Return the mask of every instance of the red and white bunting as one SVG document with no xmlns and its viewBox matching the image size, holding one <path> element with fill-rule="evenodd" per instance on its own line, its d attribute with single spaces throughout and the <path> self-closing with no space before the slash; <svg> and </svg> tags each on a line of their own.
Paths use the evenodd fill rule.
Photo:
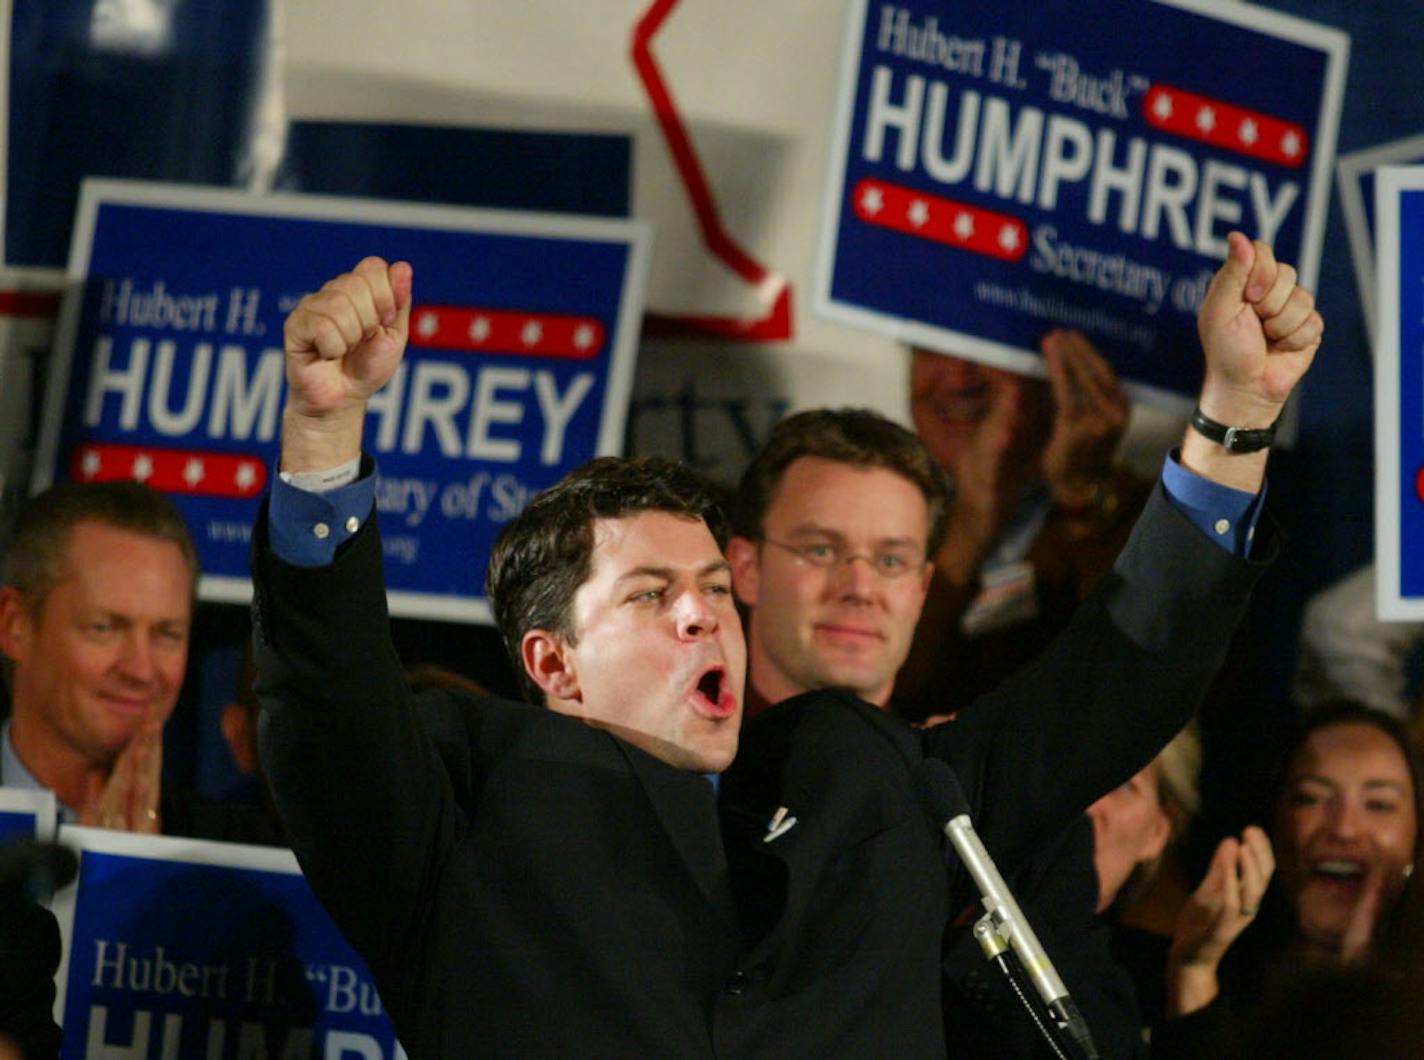
<svg viewBox="0 0 1424 1060">
<path fill-rule="evenodd" d="M 267 468 L 261 456 L 103 443 L 89 443 L 77 447 L 71 455 L 70 476 L 76 482 L 139 481 L 164 493 L 244 499 L 256 497 L 266 488 Z"/>
<path fill-rule="evenodd" d="M 857 217 L 864 222 L 998 259 L 1013 262 L 1020 260 L 1026 252 L 1028 240 L 1027 226 L 1019 218 L 879 180 L 866 178 L 857 183 L 853 191 L 853 205 Z"/>
<path fill-rule="evenodd" d="M 559 314 L 518 312 L 467 307 L 422 305 L 412 308 L 410 341 L 413 346 L 468 352 L 536 356 L 581 360 L 593 358 L 601 352 L 605 341 L 605 328 L 597 318 Z"/>
<path fill-rule="evenodd" d="M 1302 166 L 1309 154 L 1309 140 L 1305 129 L 1297 124 L 1218 100 L 1159 84 L 1153 86 L 1143 98 L 1144 115 L 1149 124 L 1168 132 L 1253 158 L 1292 168 Z"/>
</svg>

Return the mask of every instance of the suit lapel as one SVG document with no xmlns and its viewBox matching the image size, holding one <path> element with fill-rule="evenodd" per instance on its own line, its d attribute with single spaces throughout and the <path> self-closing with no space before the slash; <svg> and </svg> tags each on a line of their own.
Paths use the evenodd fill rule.
<svg viewBox="0 0 1424 1060">
<path fill-rule="evenodd" d="M 898 722 L 838 690 L 802 695 L 768 710 L 743 731 L 741 749 L 728 777 L 728 818 L 738 823 L 728 840 L 738 848 L 730 853 L 740 872 L 773 893 L 741 896 L 753 947 L 749 963 L 770 959 L 803 929 L 803 922 L 814 910 L 827 867 L 843 852 L 905 819 L 906 805 L 875 773 L 895 760 L 912 761 L 916 755 L 913 736 Z M 769 826 L 783 805 L 797 825 L 768 840 Z M 772 869 L 768 863 L 780 862 L 782 869 Z"/>
<path fill-rule="evenodd" d="M 715 791 L 707 777 L 670 766 L 637 749 L 617 741 L 633 772 L 640 781 L 665 832 L 703 895 L 729 926 L 736 926 L 737 920 L 728 878 L 727 861 L 722 842 Z"/>
</svg>

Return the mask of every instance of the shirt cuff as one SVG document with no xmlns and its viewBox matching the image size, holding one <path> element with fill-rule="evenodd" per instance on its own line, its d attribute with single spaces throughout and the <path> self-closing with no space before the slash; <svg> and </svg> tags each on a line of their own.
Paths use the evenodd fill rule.
<svg viewBox="0 0 1424 1060">
<path fill-rule="evenodd" d="M 360 474 L 362 458 L 359 454 L 347 462 L 337 467 L 326 470 L 313 472 L 297 472 L 279 471 L 278 478 L 282 481 L 303 490 L 311 492 L 326 492 L 349 484 L 357 480 Z"/>
<path fill-rule="evenodd" d="M 1162 482 L 1169 501 L 1206 535 L 1226 550 L 1241 558 L 1249 555 L 1266 493 L 1266 486 L 1254 494 L 1215 482 L 1197 474 L 1181 464 L 1178 450 L 1173 449 L 1164 460 Z"/>
<path fill-rule="evenodd" d="M 374 463 L 369 462 L 358 468 L 359 477 L 348 484 L 318 491 L 300 487 L 298 476 L 274 476 L 268 512 L 268 527 L 272 551 L 279 559 L 293 566 L 306 567 L 326 566 L 334 561 L 337 547 L 357 533 L 363 521 L 374 514 L 375 486 Z"/>
</svg>

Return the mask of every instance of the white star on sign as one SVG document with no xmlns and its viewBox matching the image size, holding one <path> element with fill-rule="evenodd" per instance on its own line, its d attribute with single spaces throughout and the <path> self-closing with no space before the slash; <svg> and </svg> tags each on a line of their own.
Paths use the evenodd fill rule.
<svg viewBox="0 0 1424 1060">
<path fill-rule="evenodd" d="M 97 451 L 91 449 L 84 452 L 81 459 L 81 470 L 85 478 L 93 478 L 101 470 L 101 457 Z"/>
<path fill-rule="evenodd" d="M 861 205 L 863 210 L 872 216 L 876 215 L 883 207 L 883 196 L 880 189 L 872 186 L 866 189 L 861 198 Z"/>
<path fill-rule="evenodd" d="M 915 199 L 907 210 L 907 216 L 910 222 L 917 228 L 922 227 L 929 220 L 929 208 L 926 201 Z"/>
<path fill-rule="evenodd" d="M 1156 98 L 1153 104 L 1153 110 L 1155 115 L 1161 120 L 1169 119 L 1173 113 L 1173 102 L 1170 96 L 1165 93 L 1161 93 Z"/>
<path fill-rule="evenodd" d="M 542 337 L 542 327 L 537 320 L 529 320 L 524 326 L 521 332 L 521 341 L 527 346 L 532 346 L 538 343 Z"/>
<path fill-rule="evenodd" d="M 154 468 L 151 458 L 146 454 L 140 453 L 135 457 L 132 467 L 132 475 L 135 480 L 142 483 L 152 476 Z"/>
<path fill-rule="evenodd" d="M 428 312 L 421 315 L 417 323 L 417 332 L 423 338 L 429 338 L 435 334 L 439 327 L 439 322 L 438 315 L 433 312 Z"/>
<path fill-rule="evenodd" d="M 476 343 L 483 343 L 488 337 L 492 328 L 488 318 L 483 316 L 477 316 L 470 324 L 468 331 L 469 338 Z"/>
<path fill-rule="evenodd" d="M 1016 226 L 1009 224 L 1005 224 L 1001 229 L 998 239 L 1000 246 L 1007 251 L 1012 251 L 1018 248 L 1019 244 L 1019 232 Z"/>
<path fill-rule="evenodd" d="M 574 345 L 581 350 L 586 349 L 591 345 L 594 340 L 594 330 L 592 326 L 586 323 L 578 326 L 575 330 L 573 337 Z"/>
<path fill-rule="evenodd" d="M 197 458 L 190 458 L 186 464 L 183 473 L 183 477 L 190 487 L 194 487 L 203 479 L 205 472 L 202 460 Z"/>
<path fill-rule="evenodd" d="M 1257 141 L 1259 134 L 1257 125 L 1252 119 L 1248 118 L 1242 121 L 1239 131 L 1239 136 L 1242 142 L 1249 145 L 1253 144 Z"/>
<path fill-rule="evenodd" d="M 966 212 L 959 212 L 953 224 L 953 231 L 960 240 L 966 240 L 973 236 L 975 229 L 973 216 Z"/>
<path fill-rule="evenodd" d="M 238 465 L 234 478 L 237 488 L 242 491 L 249 490 L 256 482 L 256 471 L 252 463 L 244 462 Z"/>
<path fill-rule="evenodd" d="M 1196 125 L 1202 132 L 1209 133 L 1214 129 L 1216 122 L 1216 117 L 1213 109 L 1208 106 L 1203 106 L 1199 111 L 1196 118 Z"/>
<path fill-rule="evenodd" d="M 1292 131 L 1287 131 L 1282 138 L 1281 145 L 1281 150 L 1287 157 L 1294 158 L 1300 153 L 1301 149 L 1300 139 L 1296 132 Z"/>
</svg>

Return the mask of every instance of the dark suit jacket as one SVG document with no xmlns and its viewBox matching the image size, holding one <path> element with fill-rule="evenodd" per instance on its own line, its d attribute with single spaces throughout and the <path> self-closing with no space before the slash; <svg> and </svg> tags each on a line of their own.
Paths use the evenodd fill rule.
<svg viewBox="0 0 1424 1060">
<path fill-rule="evenodd" d="M 755 941 L 748 1000 L 761 1000 L 758 1050 L 781 1032 L 781 1055 L 945 1055 L 923 1017 L 939 1007 L 941 941 L 947 921 L 979 897 L 956 855 L 918 808 L 913 769 L 923 754 L 944 759 L 955 769 L 968 798 L 977 830 L 1005 877 L 1012 878 L 1033 853 L 1057 841 L 1090 803 L 1140 770 L 1187 721 L 1218 667 L 1263 564 L 1237 560 L 1209 540 L 1168 503 L 1158 487 L 1120 560 L 1089 597 L 1064 635 L 1034 664 L 964 711 L 955 723 L 919 732 L 845 693 L 803 695 L 770 708 L 745 725 L 739 755 L 724 780 L 727 799 L 743 821 L 763 821 L 781 804 L 798 817 L 798 828 L 749 855 L 745 847 L 757 837 L 729 833 L 728 848 L 747 933 Z M 956 1026 L 946 1027 L 949 1055 L 958 1055 Z M 793 842 L 804 818 L 810 825 L 801 845 Z"/>
<path fill-rule="evenodd" d="M 706 777 L 674 769 L 602 731 L 542 708 L 439 692 L 413 700 L 388 637 L 379 541 L 373 518 L 328 569 L 294 569 L 259 548 L 255 555 L 257 693 L 263 706 L 262 750 L 278 805 L 304 871 L 318 896 L 371 969 L 402 1042 L 412 1058 L 473 1056 L 714 1057 L 714 1010 L 735 964 L 738 942 L 719 839 L 714 792 Z"/>
<path fill-rule="evenodd" d="M 52 1016 L 55 994 L 54 978 L 60 962 L 60 935 L 55 917 L 24 894 L 4 892 L 0 894 L 0 1040 L 8 1038 L 19 1047 L 26 1060 L 39 1060 L 59 1056 L 61 1033 Z"/>
<path fill-rule="evenodd" d="M 1158 499 L 1123 558 L 1057 650 L 1004 695 L 1008 701 L 922 735 L 843 693 L 818 693 L 779 704 L 746 726 L 740 757 L 725 777 L 726 855 L 721 850 L 710 786 L 578 721 L 533 708 L 444 694 L 416 708 L 389 642 L 374 520 L 368 522 L 329 568 L 285 566 L 266 550 L 261 514 L 254 555 L 256 643 L 265 761 L 298 856 L 317 894 L 370 966 L 410 1055 L 755 1056 L 944 1056 L 938 962 L 946 918 L 974 898 L 964 873 L 918 805 L 912 769 L 925 752 L 944 758 L 958 771 L 987 844 L 1006 873 L 1096 797 L 1136 772 L 1184 722 L 1219 659 L 1253 576 Z M 766 822 L 783 805 L 796 825 L 767 843 Z M 738 909 L 732 910 L 721 866 L 730 865 Z"/>
</svg>

